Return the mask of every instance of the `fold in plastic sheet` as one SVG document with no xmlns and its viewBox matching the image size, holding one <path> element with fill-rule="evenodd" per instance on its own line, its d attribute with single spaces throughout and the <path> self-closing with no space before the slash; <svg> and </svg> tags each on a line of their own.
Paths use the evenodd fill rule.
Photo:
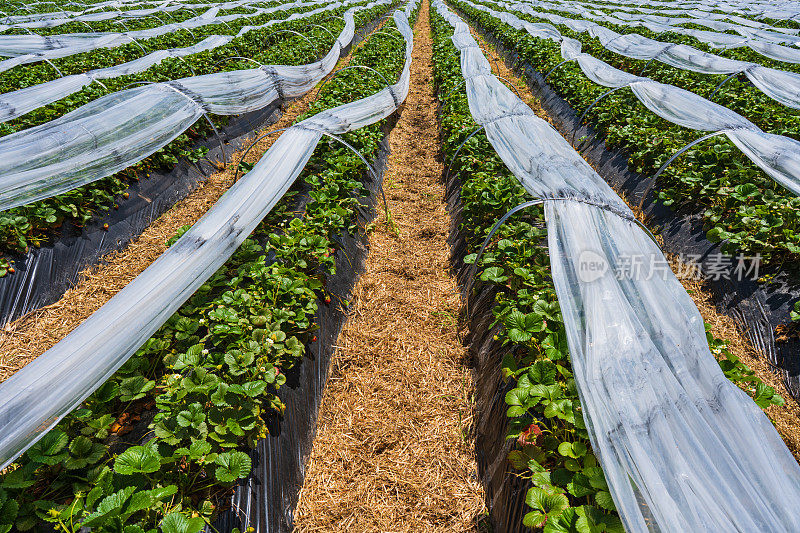
<svg viewBox="0 0 800 533">
<path fill-rule="evenodd" d="M 726 378 L 709 350 L 702 317 L 668 266 L 668 262 L 619 197 L 552 127 L 535 115 L 491 73 L 490 66 L 469 34 L 469 28 L 437 0 L 434 7 L 455 27 L 454 42 L 460 50 L 463 65 L 475 65 L 474 70 L 463 70 L 471 115 L 483 127 L 494 149 L 531 195 L 546 198 L 569 198 L 545 202 L 552 276 L 565 324 L 573 369 L 592 446 L 602 466 L 615 503 L 627 532 L 748 531 L 796 531 L 796 510 L 800 504 L 800 468 L 767 417 L 747 395 Z M 617 279 L 616 273 L 633 258 L 647 258 L 639 274 Z M 602 266 L 598 275 L 585 275 L 587 257 Z"/>
<path fill-rule="evenodd" d="M 132 88 L 108 95 L 91 102 L 53 121 L 0 138 L 0 151 L 4 156 L 0 162 L 0 211 L 56 195 L 122 170 L 150 155 L 173 140 L 207 112 L 222 115 L 240 114 L 263 108 L 279 98 L 290 98 L 302 95 L 334 69 L 342 49 L 349 45 L 354 35 L 354 11 L 388 3 L 392 0 L 378 0 L 363 7 L 353 7 L 345 13 L 346 25 L 324 59 L 311 64 L 296 66 L 272 66 L 202 75 Z"/>
<path fill-rule="evenodd" d="M 227 44 L 250 31 L 267 28 L 274 25 L 285 23 L 283 19 L 269 21 L 263 25 L 243 27 L 236 35 L 212 35 L 189 47 L 159 50 L 137 59 L 118 65 L 89 71 L 85 73 L 66 76 L 18 90 L 0 95 L 0 122 L 11 120 L 43 106 L 59 100 L 79 91 L 84 87 L 99 79 L 107 79 L 142 72 L 168 58 L 186 57 L 204 51 L 213 49 Z M 310 17 L 320 13 L 356 3 L 361 0 L 347 0 L 343 2 L 336 1 L 326 6 L 301 13 L 294 20 Z M 315 4 L 303 4 L 307 6 Z"/>
<path fill-rule="evenodd" d="M 342 134 L 376 122 L 392 114 L 408 95 L 413 34 L 404 12 L 395 11 L 394 20 L 406 43 L 406 61 L 398 82 L 369 97 L 319 113 L 295 125 L 282 134 L 258 163 L 228 190 L 206 214 L 172 246 L 128 285 L 61 341 L 0 385 L 0 470 L 7 466 L 112 375 L 234 252 L 285 193 L 303 169 L 324 133 Z"/>
<path fill-rule="evenodd" d="M 580 52 L 580 41 L 568 38 L 554 38 L 552 28 L 543 32 L 539 26 L 532 25 L 507 12 L 498 12 L 486 6 L 473 3 L 469 0 L 461 0 L 466 4 L 483 11 L 518 29 L 524 29 L 535 37 L 561 41 L 562 58 L 576 61 L 585 75 L 596 84 L 613 88 L 629 87 L 645 107 L 667 121 L 689 128 L 702 131 L 723 132 L 750 159 L 771 178 L 795 194 L 800 196 L 800 142 L 788 137 L 766 133 L 751 122 L 737 113 L 686 90 L 619 70 L 588 54 Z"/>
<path fill-rule="evenodd" d="M 61 58 L 104 48 L 112 48 L 169 33 L 217 24 L 222 24 L 244 18 L 248 18 L 296 8 L 307 4 L 299 0 L 270 8 L 254 8 L 253 13 L 240 13 L 220 16 L 216 16 L 218 9 L 213 7 L 204 14 L 178 23 L 172 23 L 148 29 L 117 33 L 92 33 L 45 36 L 31 35 L 0 35 L 0 55 L 13 56 L 0 62 L 0 72 L 28 63 Z"/>
</svg>

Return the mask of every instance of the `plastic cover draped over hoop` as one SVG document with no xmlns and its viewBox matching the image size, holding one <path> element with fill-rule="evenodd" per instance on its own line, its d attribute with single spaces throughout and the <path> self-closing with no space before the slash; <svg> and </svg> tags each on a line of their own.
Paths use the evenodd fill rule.
<svg viewBox="0 0 800 533">
<path fill-rule="evenodd" d="M 48 17 L 40 17 L 35 20 L 19 20 L 15 22 L 12 16 L 0 18 L 6 23 L 0 24 L 0 32 L 15 28 L 27 28 L 31 29 L 44 28 L 52 28 L 72 22 L 93 22 L 117 19 L 137 18 L 183 10 L 208 9 L 209 4 L 199 4 L 168 2 L 163 2 L 157 8 L 137 9 L 131 9 L 126 11 L 74 12 L 63 12 L 47 13 Z M 252 4 L 261 2 L 261 0 L 238 0 L 230 2 L 217 3 L 213 6 L 223 10 L 241 7 L 246 7 Z"/>
<path fill-rule="evenodd" d="M 685 70 L 707 74 L 724 74 L 743 73 L 759 89 L 771 98 L 782 104 L 800 110 L 800 74 L 767 67 L 752 62 L 733 60 L 709 53 L 687 45 L 663 42 L 647 38 L 635 33 L 621 34 L 593 22 L 577 21 L 554 14 L 540 12 L 518 3 L 496 2 L 502 8 L 515 10 L 546 19 L 555 24 L 563 24 L 576 31 L 588 33 L 592 37 L 597 38 L 606 49 L 626 57 L 642 60 L 657 60 L 668 65 Z M 800 61 L 800 49 L 790 48 L 793 57 Z M 558 5 L 550 4 L 547 9 L 558 9 Z M 548 28 L 551 32 L 557 32 L 557 28 Z"/>
<path fill-rule="evenodd" d="M 691 129 L 716 132 L 721 131 L 772 179 L 795 194 L 800 196 L 800 142 L 787 137 L 764 132 L 751 122 L 737 113 L 686 90 L 674 86 L 661 83 L 617 69 L 598 59 L 581 51 L 581 42 L 567 37 L 555 37 L 555 28 L 544 28 L 524 21 L 510 13 L 496 11 L 488 7 L 474 3 L 469 0 L 461 0 L 466 4 L 483 11 L 518 29 L 524 29 L 534 37 L 550 39 L 561 43 L 562 58 L 576 61 L 585 75 L 595 83 L 610 88 L 629 87 L 644 106 L 665 120 Z"/>
<path fill-rule="evenodd" d="M 212 7 L 202 15 L 177 23 L 172 23 L 149 29 L 118 33 L 90 33 L 47 36 L 29 35 L 0 35 L 0 55 L 14 56 L 0 62 L 0 72 L 29 63 L 66 57 L 103 48 L 112 48 L 177 31 L 224 23 L 244 18 L 248 18 L 296 8 L 305 4 L 300 0 L 269 8 L 254 8 L 253 13 L 239 13 L 228 15 L 217 16 L 218 8 Z"/>
<path fill-rule="evenodd" d="M 484 126 L 491 145 L 531 195 L 577 199 L 545 202 L 552 274 L 567 333 L 571 361 L 590 437 L 627 532 L 663 531 L 795 531 L 800 494 L 800 468 L 766 416 L 747 395 L 726 378 L 709 350 L 702 317 L 668 266 L 668 262 L 649 236 L 634 222 L 633 214 L 616 194 L 552 127 L 538 117 L 496 78 L 464 23 L 437 0 L 435 6 L 456 29 L 452 41 L 460 51 L 470 111 L 476 122 Z M 647 258 L 639 275 L 617 277 L 627 258 Z M 584 268 L 588 259 L 605 266 L 589 277 Z"/>
<path fill-rule="evenodd" d="M 0 153 L 5 154 L 0 164 L 0 211 L 56 195 L 122 170 L 150 155 L 173 140 L 207 112 L 222 115 L 240 114 L 263 108 L 280 97 L 291 98 L 304 94 L 335 67 L 341 51 L 353 40 L 355 27 L 353 13 L 358 9 L 368 9 L 376 5 L 387 4 L 391 0 L 378 0 L 360 8 L 352 8 L 345 13 L 346 24 L 330 51 L 322 60 L 308 65 L 292 66 L 277 65 L 203 75 L 127 89 L 95 100 L 53 121 L 0 138 Z"/>
<path fill-rule="evenodd" d="M 303 169 L 324 133 L 340 135 L 373 123 L 391 115 L 408 94 L 413 33 L 404 12 L 396 11 L 394 19 L 406 43 L 406 60 L 398 82 L 366 98 L 319 113 L 291 127 L 278 138 L 270 149 L 248 173 L 235 183 L 199 221 L 140 275 L 61 341 L 0 385 L 0 470 L 8 465 L 113 374 L 231 255 L 285 193 Z"/>
<path fill-rule="evenodd" d="M 761 32 L 755 34 L 751 28 L 745 28 L 740 25 L 731 25 L 731 29 L 736 26 L 737 35 L 717 31 L 696 29 L 677 25 L 682 22 L 696 23 L 703 22 L 700 16 L 689 19 L 680 20 L 672 18 L 619 12 L 609 14 L 596 10 L 589 10 L 583 7 L 567 8 L 561 6 L 557 8 L 587 19 L 608 22 L 613 24 L 634 27 L 639 26 L 644 27 L 656 33 L 673 32 L 695 38 L 715 48 L 737 48 L 746 46 L 770 59 L 794 63 L 800 63 L 800 49 L 785 44 L 787 35 Z M 552 23 L 569 25 L 574 31 L 587 31 L 588 26 L 583 25 L 586 21 L 571 19 L 555 14 L 542 13 L 535 11 L 530 14 L 550 19 Z M 517 4 L 529 9 L 534 8 L 553 9 L 554 3 L 536 0 L 530 0 Z M 776 30 L 788 30 L 784 28 L 772 28 Z M 788 38 L 794 40 L 792 35 Z"/>
<path fill-rule="evenodd" d="M 95 80 L 107 79 L 142 72 L 168 58 L 182 58 L 225 45 L 250 31 L 267 28 L 273 25 L 285 23 L 284 19 L 277 19 L 258 26 L 246 26 L 235 35 L 210 35 L 192 46 L 155 51 L 140 58 L 121 64 L 100 69 L 91 70 L 81 74 L 70 75 L 0 95 L 0 122 L 8 121 L 23 115 L 33 110 L 64 98 L 91 84 Z M 343 2 L 335 1 L 326 6 L 300 13 L 298 18 L 305 18 L 346 5 L 353 4 L 360 0 L 347 0 Z M 323 3 L 328 0 L 303 5 L 308 6 Z"/>
</svg>

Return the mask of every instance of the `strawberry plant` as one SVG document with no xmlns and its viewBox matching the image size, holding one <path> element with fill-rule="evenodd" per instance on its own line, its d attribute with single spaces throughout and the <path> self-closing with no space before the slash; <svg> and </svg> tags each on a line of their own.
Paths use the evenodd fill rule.
<svg viewBox="0 0 800 533">
<path fill-rule="evenodd" d="M 28 531 L 44 520 L 60 531 L 75 531 L 88 526 L 94 531 L 161 531 L 192 533 L 205 528 L 222 510 L 233 486 L 250 473 L 252 462 L 248 452 L 267 431 L 267 421 L 279 417 L 285 407 L 275 392 L 286 382 L 285 371 L 300 362 L 316 328 L 314 321 L 320 299 L 326 298 L 325 280 L 337 267 L 330 251 L 337 248 L 337 235 L 361 231 L 355 221 L 366 191 L 360 179 L 365 173 L 358 157 L 338 144 L 321 142 L 296 185 L 239 249 L 120 370 L 0 476 L 0 509 L 7 509 L 17 530 Z M 405 43 L 376 35 L 354 54 L 353 62 L 376 68 L 389 78 L 397 78 L 404 61 Z M 381 82 L 356 83 L 349 71 L 330 80 L 308 114 L 368 95 L 384 87 Z M 348 142 L 370 158 L 375 156 L 384 133 L 381 122 L 345 136 Z M 300 216 L 295 211 L 300 190 L 310 197 Z M 343 96 L 340 84 L 351 92 Z"/>
<path fill-rule="evenodd" d="M 481 258 L 476 271 L 476 290 L 496 293 L 491 312 L 493 320 L 490 325 L 498 330 L 493 343 L 503 348 L 502 373 L 508 385 L 506 396 L 507 438 L 514 440 L 514 448 L 507 457 L 509 467 L 530 483 L 525 500 L 527 511 L 522 521 L 525 526 L 547 533 L 619 532 L 623 529 L 601 467 L 589 441 L 580 401 L 573 377 L 563 321 L 551 277 L 545 239 L 546 231 L 542 208 L 537 206 L 515 215 L 502 226 Z M 441 107 L 441 138 L 446 161 L 453 162 L 451 178 L 457 174 L 460 186 L 459 234 L 464 237 L 466 248 L 464 263 L 474 265 L 477 251 L 493 224 L 511 209 L 530 198 L 494 151 L 482 131 L 465 143 L 453 161 L 454 152 L 476 127 L 469 110 L 458 54 L 451 41 L 452 28 L 440 15 L 432 12 L 434 39 L 434 80 L 440 95 L 449 95 Z M 709 332 L 709 344 L 726 376 L 740 386 L 762 407 L 783 404 L 783 399 L 759 379 L 728 350 L 724 341 L 714 338 Z M 477 15 L 481 12 L 464 8 L 465 13 Z M 476 301 L 468 294 L 467 302 Z"/>
<path fill-rule="evenodd" d="M 252 63 L 241 61 L 218 62 L 232 56 L 245 56 L 266 64 L 280 64 L 295 65 L 314 61 L 319 50 L 329 49 L 344 23 L 339 19 L 330 17 L 344 12 L 346 8 L 342 7 L 304 19 L 278 24 L 266 29 L 252 31 L 224 46 L 187 57 L 183 61 L 167 60 L 139 74 L 120 77 L 104 81 L 106 88 L 93 84 L 65 99 L 43 107 L 15 120 L 0 125 L 0 134 L 7 134 L 46 122 L 104 95 L 138 81 L 165 81 L 183 77 L 239 68 L 252 68 Z M 121 172 L 48 199 L 8 210 L 0 214 L 0 250 L 24 254 L 32 246 L 39 246 L 51 238 L 56 230 L 66 223 L 81 227 L 97 216 L 109 211 L 128 187 L 130 182 L 147 177 L 153 172 L 164 172 L 174 167 L 179 160 L 196 161 L 205 156 L 208 149 L 191 147 L 199 140 L 214 135 L 211 128 L 203 118 L 185 133 L 151 156 Z M 290 33 L 266 47 L 262 46 L 266 36 L 279 29 L 301 30 L 319 49 L 311 49 L 306 40 Z M 98 51 L 85 57 L 64 59 L 77 61 L 73 67 L 76 72 L 83 72 L 98 56 Z M 377 8 L 367 11 L 358 11 L 355 16 L 356 24 L 362 24 L 375 14 Z M 274 13 L 275 17 L 288 17 L 293 13 L 308 10 L 307 6 L 300 9 Z M 189 33 L 179 32 L 183 47 L 192 38 Z M 211 116 L 218 127 L 226 123 L 227 117 Z M 9 72 L 0 75 L 0 85 L 7 77 L 10 83 L 16 83 Z M 198 29 L 213 34 L 222 24 Z M 305 25 L 319 23 L 329 31 L 316 27 L 303 29 Z M 246 20 L 230 28 L 224 27 L 227 33 L 245 24 Z M 263 24 L 274 15 L 264 15 L 257 21 Z M 163 41 L 164 46 L 178 43 Z M 122 47 L 113 51 L 122 53 Z"/>
<path fill-rule="evenodd" d="M 722 250 L 732 255 L 742 252 L 749 255 L 760 254 L 766 263 L 779 265 L 796 276 L 795 266 L 800 248 L 800 220 L 796 215 L 800 200 L 769 178 L 723 137 L 715 137 L 688 150 L 660 176 L 657 191 L 658 200 L 675 209 L 697 212 L 703 217 L 709 240 L 722 242 Z M 619 90 L 603 98 L 587 116 L 587 120 L 605 139 L 607 147 L 625 149 L 629 154 L 629 168 L 640 173 L 651 176 L 676 151 L 704 134 L 668 123 L 642 106 L 629 90 Z M 751 119 L 766 131 L 797 138 L 800 114 L 773 101 L 755 89 L 729 81 L 713 99 Z M 543 75 L 562 61 L 559 45 L 514 29 L 489 15 L 462 2 L 453 3 L 501 44 Z M 547 79 L 548 84 L 580 114 L 607 89 L 589 81 L 576 64 L 567 63 L 554 70 Z M 703 94 L 709 94 L 724 76 L 708 76 L 678 69 L 653 61 L 644 75 Z M 563 35 L 580 40 L 586 51 L 618 68 L 638 74 L 646 63 L 616 55 L 603 48 L 597 41 L 559 26 Z M 702 49 L 701 43 L 683 36 L 652 34 L 641 28 L 636 28 L 637 33 L 663 41 L 683 42 Z M 745 48 L 713 52 L 737 59 L 756 60 Z M 521 18 L 535 23 L 545 20 L 515 12 Z M 611 26 L 616 32 L 631 33 L 631 28 Z M 779 68 L 792 69 L 787 64 L 781 63 Z M 757 62 L 769 64 L 762 56 Z"/>
</svg>

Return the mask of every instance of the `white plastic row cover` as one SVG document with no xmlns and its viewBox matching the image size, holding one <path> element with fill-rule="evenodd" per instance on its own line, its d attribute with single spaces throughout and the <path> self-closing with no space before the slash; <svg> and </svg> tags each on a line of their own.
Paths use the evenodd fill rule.
<svg viewBox="0 0 800 533">
<path fill-rule="evenodd" d="M 752 161 L 774 180 L 795 194 L 800 194 L 800 142 L 788 137 L 767 133 L 745 118 L 727 108 L 686 90 L 617 69 L 598 59 L 581 51 L 581 43 L 574 39 L 563 37 L 553 26 L 529 23 L 508 12 L 499 12 L 481 4 L 476 4 L 468 0 L 461 0 L 472 7 L 484 11 L 515 28 L 525 30 L 534 37 L 549 39 L 561 43 L 561 54 L 564 60 L 575 60 L 585 75 L 593 82 L 606 87 L 617 88 L 628 87 L 645 107 L 665 120 L 681 126 L 697 130 L 723 133 Z"/>
<path fill-rule="evenodd" d="M 569 199 L 544 201 L 552 275 L 567 334 L 572 368 L 592 446 L 599 460 L 626 531 L 630 533 L 660 532 L 797 531 L 796 511 L 800 505 L 800 468 L 767 417 L 743 391 L 726 379 L 707 344 L 703 318 L 671 270 L 658 267 L 669 263 L 652 240 L 634 221 L 633 213 L 605 182 L 551 126 L 537 116 L 495 76 L 465 24 L 439 0 L 434 6 L 456 28 L 452 40 L 459 51 L 470 111 L 474 120 L 485 127 L 486 136 L 503 161 L 533 197 Z M 629 258 L 652 258 L 637 275 L 617 276 Z M 587 276 L 587 261 L 598 267 Z"/>
<path fill-rule="evenodd" d="M 79 91 L 94 81 L 136 74 L 144 71 L 168 58 L 181 58 L 223 46 L 251 31 L 267 28 L 271 26 L 305 18 L 346 5 L 352 5 L 361 0 L 346 0 L 342 2 L 337 0 L 326 6 L 294 14 L 287 19 L 275 19 L 258 26 L 245 26 L 235 35 L 212 35 L 193 45 L 182 48 L 177 48 L 154 51 L 140 58 L 117 65 L 88 71 L 86 73 L 70 75 L 0 95 L 0 123 L 12 120 L 43 106 L 55 102 Z M 300 7 L 308 7 L 322 4 L 330 0 L 317 1 L 300 5 Z"/>
<path fill-rule="evenodd" d="M 398 82 L 369 97 L 324 111 L 297 124 L 282 134 L 254 167 L 230 188 L 200 220 L 142 273 L 60 342 L 0 385 L 0 470 L 8 465 L 109 378 L 232 254 L 285 193 L 303 169 L 324 133 L 340 135 L 379 121 L 393 113 L 408 93 L 413 35 L 405 12 L 397 10 L 394 19 L 405 40 L 406 61 Z M 352 23 L 350 18 L 347 30 L 352 38 Z M 410 13 L 415 0 L 405 10 Z"/>
<path fill-rule="evenodd" d="M 195 76 L 167 82 L 150 84 L 124 90 L 102 97 L 47 123 L 0 138 L 0 153 L 5 154 L 0 163 L 0 211 L 56 195 L 118 172 L 145 158 L 172 141 L 205 114 L 232 115 L 245 113 L 264 108 L 279 98 L 293 98 L 304 94 L 334 68 L 342 49 L 350 43 L 354 35 L 354 11 L 387 3 L 391 0 L 379 0 L 345 12 L 346 25 L 329 52 L 318 62 L 296 66 L 275 65 Z"/>
</svg>

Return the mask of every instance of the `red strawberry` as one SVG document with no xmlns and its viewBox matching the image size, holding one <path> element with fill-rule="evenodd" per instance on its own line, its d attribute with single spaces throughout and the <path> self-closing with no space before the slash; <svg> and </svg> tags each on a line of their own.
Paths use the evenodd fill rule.
<svg viewBox="0 0 800 533">
<path fill-rule="evenodd" d="M 532 424 L 521 433 L 518 438 L 518 443 L 522 446 L 529 444 L 537 444 L 539 439 L 542 434 L 542 431 L 536 423 Z"/>
</svg>

